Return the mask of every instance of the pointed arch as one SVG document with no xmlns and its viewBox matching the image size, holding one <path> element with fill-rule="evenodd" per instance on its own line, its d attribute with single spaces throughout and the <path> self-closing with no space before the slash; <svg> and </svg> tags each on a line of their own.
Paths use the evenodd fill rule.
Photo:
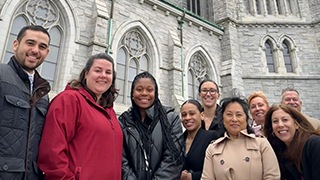
<svg viewBox="0 0 320 180">
<path fill-rule="evenodd" d="M 273 37 L 269 35 L 265 35 L 260 41 L 260 45 L 262 52 L 261 59 L 264 65 L 264 68 L 263 68 L 266 73 L 278 73 L 281 71 L 280 66 L 278 59 L 278 47 L 276 41 Z"/>
<path fill-rule="evenodd" d="M 152 72 L 155 76 L 156 79 L 156 73 L 155 73 L 158 68 L 159 70 L 161 56 L 159 50 L 157 41 L 155 38 L 155 36 L 151 30 L 143 20 L 139 19 L 140 20 L 135 20 L 126 22 L 120 25 L 114 35 L 111 42 L 111 55 L 116 61 L 117 57 L 117 52 L 119 48 L 121 41 L 122 38 L 125 33 L 133 29 L 137 29 L 143 36 L 146 40 L 146 42 L 150 48 L 149 57 L 150 55 L 149 59 L 152 59 L 150 66 L 150 72 Z"/>
<path fill-rule="evenodd" d="M 283 34 L 278 39 L 278 45 L 281 53 L 282 53 L 279 59 L 281 64 L 283 64 L 286 68 L 286 72 L 289 73 L 296 73 L 296 75 L 299 71 L 297 55 L 297 47 L 295 41 L 289 35 Z M 284 50 L 288 51 L 286 52 L 284 52 Z M 291 65 L 291 70 L 290 68 Z M 285 47 L 286 45 L 287 47 Z M 286 49 L 284 48 L 288 48 Z"/>
<path fill-rule="evenodd" d="M 265 50 L 266 47 L 265 46 L 266 41 L 268 40 L 273 44 L 271 44 L 274 49 L 275 50 L 277 43 L 276 44 L 277 41 L 270 35 L 265 35 L 262 39 L 261 37 L 260 44 L 260 48 L 261 46 L 262 50 Z"/>
<path fill-rule="evenodd" d="M 158 69 L 159 56 L 158 47 L 153 34 L 145 23 L 141 20 L 134 20 L 123 24 L 118 28 L 113 37 L 111 44 L 111 51 L 112 55 L 116 61 L 116 67 L 117 71 L 125 75 L 121 77 L 117 77 L 117 85 L 119 89 L 121 89 L 118 97 L 116 101 L 117 103 L 126 105 L 130 105 L 130 90 L 132 81 L 135 75 L 143 71 L 148 71 L 155 75 L 157 79 L 155 71 Z M 125 60 L 118 58 L 126 58 Z M 124 64 L 120 62 L 126 62 Z M 113 53 L 115 51 L 118 53 Z"/>
<path fill-rule="evenodd" d="M 292 38 L 288 35 L 284 34 L 279 37 L 277 42 L 280 44 L 284 41 L 285 41 L 286 39 L 289 44 L 290 48 L 292 48 L 292 50 L 295 50 L 297 46 L 296 45 L 296 44 L 293 39 L 294 38 Z"/>
<path fill-rule="evenodd" d="M 267 65 L 269 72 L 276 72 L 275 67 L 275 61 L 274 57 L 273 48 L 271 41 L 269 40 L 270 39 L 266 40 L 265 44 L 266 50 L 265 48 L 266 59 Z"/>
<path fill-rule="evenodd" d="M 185 86 L 188 88 L 184 88 L 189 98 L 192 97 L 197 100 L 198 87 L 201 81 L 205 79 L 209 79 L 213 80 L 218 84 L 220 84 L 220 80 L 217 72 L 217 68 L 215 64 L 214 65 L 214 60 L 211 58 L 209 54 L 202 45 L 195 45 L 188 51 L 185 59 L 184 70 L 184 74 L 188 76 L 185 78 L 189 81 L 188 82 Z M 196 68 L 192 67 L 194 66 L 198 66 Z M 191 76 L 193 77 L 188 77 Z"/>
</svg>

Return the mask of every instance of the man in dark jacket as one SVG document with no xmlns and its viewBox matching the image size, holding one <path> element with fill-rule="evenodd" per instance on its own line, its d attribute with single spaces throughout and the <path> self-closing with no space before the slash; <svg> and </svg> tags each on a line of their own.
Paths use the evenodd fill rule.
<svg viewBox="0 0 320 180">
<path fill-rule="evenodd" d="M 38 154 L 38 146 L 40 142 L 43 126 L 49 102 L 48 93 L 50 89 L 49 83 L 41 77 L 35 69 L 42 63 L 47 56 L 49 51 L 48 47 L 50 42 L 50 36 L 46 29 L 40 26 L 32 26 L 23 27 L 19 33 L 16 40 L 14 40 L 12 48 L 15 53 L 7 64 L 0 64 L 0 180 L 35 180 L 43 178 L 43 174 L 38 168 L 36 163 Z"/>
</svg>

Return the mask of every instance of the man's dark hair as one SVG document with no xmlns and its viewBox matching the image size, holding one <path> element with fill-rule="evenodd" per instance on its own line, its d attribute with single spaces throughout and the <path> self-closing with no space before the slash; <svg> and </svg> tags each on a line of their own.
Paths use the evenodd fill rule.
<svg viewBox="0 0 320 180">
<path fill-rule="evenodd" d="M 22 28 L 18 34 L 17 39 L 20 43 L 23 37 L 24 37 L 26 33 L 25 33 L 27 30 L 40 31 L 48 35 L 49 39 L 49 43 L 50 45 L 50 41 L 51 39 L 49 33 L 45 28 L 39 25 L 28 25 L 30 26 L 26 26 Z"/>
</svg>

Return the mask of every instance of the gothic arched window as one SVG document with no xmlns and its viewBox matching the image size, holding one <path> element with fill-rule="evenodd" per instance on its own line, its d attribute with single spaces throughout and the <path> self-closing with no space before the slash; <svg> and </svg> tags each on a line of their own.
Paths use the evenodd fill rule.
<svg viewBox="0 0 320 180">
<path fill-rule="evenodd" d="M 54 88 L 54 82 L 56 78 L 56 74 L 58 59 L 60 53 L 60 49 L 63 39 L 63 26 L 64 28 L 63 20 L 57 7 L 52 1 L 48 0 L 29 0 L 20 6 L 20 7 L 16 12 L 16 16 L 12 23 L 9 39 L 6 50 L 5 54 L 4 63 L 7 63 L 10 59 L 10 58 L 14 53 L 12 49 L 12 45 L 13 41 L 17 38 L 18 33 L 20 29 L 27 25 L 40 25 L 47 29 L 50 35 L 51 39 L 49 47 L 49 53 L 47 57 L 43 63 L 37 69 L 41 76 L 47 80 L 48 80 L 52 88 Z"/>
<path fill-rule="evenodd" d="M 208 68 L 207 64 L 204 58 L 201 54 L 202 53 L 196 52 L 191 58 L 188 69 L 189 69 L 188 74 L 188 98 L 191 99 L 196 99 L 200 101 L 198 94 L 198 91 L 200 82 L 206 79 L 210 79 L 209 77 L 207 68 Z"/>
<path fill-rule="evenodd" d="M 287 72 L 293 72 L 291 57 L 290 53 L 290 49 L 288 45 L 288 42 L 284 41 L 282 44 L 283 48 L 283 57 L 285 65 Z"/>
<path fill-rule="evenodd" d="M 138 73 L 145 71 L 149 71 L 150 65 L 150 60 L 148 52 L 149 52 L 147 44 L 145 39 L 138 30 L 131 30 L 124 35 L 121 41 L 119 49 L 117 55 L 117 65 L 116 70 L 117 74 L 116 85 L 119 90 L 119 95 L 116 100 L 116 102 L 124 104 L 131 104 L 130 95 L 131 89 L 131 85 L 134 78 Z"/>
<path fill-rule="evenodd" d="M 265 51 L 267 63 L 268 68 L 269 72 L 275 72 L 275 67 L 274 63 L 273 52 L 272 48 L 271 43 L 270 41 L 266 41 L 265 45 L 266 49 Z"/>
</svg>

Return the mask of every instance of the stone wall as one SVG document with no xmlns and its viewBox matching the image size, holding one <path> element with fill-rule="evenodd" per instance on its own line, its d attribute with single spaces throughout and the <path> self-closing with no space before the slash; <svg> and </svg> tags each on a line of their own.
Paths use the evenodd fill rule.
<svg viewBox="0 0 320 180">
<path fill-rule="evenodd" d="M 273 77 L 269 78 L 265 78 L 245 78 L 244 81 L 245 92 L 245 96 L 248 97 L 254 92 L 261 91 L 265 94 L 270 106 L 273 104 L 279 104 L 281 101 L 281 92 L 283 88 L 291 87 L 297 89 L 300 95 L 302 102 L 302 112 L 317 119 L 320 119 L 320 106 L 319 99 L 320 101 L 318 89 L 320 88 L 320 78 L 311 79 L 307 77 L 289 78 L 280 77 L 282 78 Z"/>
<path fill-rule="evenodd" d="M 300 72 L 298 72 L 299 75 L 308 76 L 306 75 L 318 76 L 320 75 L 319 66 L 319 52 L 317 46 L 317 40 L 314 38 L 315 34 L 314 29 L 309 26 L 288 26 L 290 27 L 273 25 L 268 26 L 262 25 L 257 25 L 253 26 L 242 26 L 238 28 L 239 42 L 243 67 L 243 76 L 263 76 L 271 74 L 263 70 L 263 67 L 267 65 L 261 61 L 262 52 L 261 47 L 261 39 L 267 35 L 271 36 L 277 41 L 281 36 L 286 35 L 292 38 L 295 43 L 297 50 L 297 54 L 298 64 L 300 68 Z M 291 74 L 286 74 L 289 76 Z"/>
<path fill-rule="evenodd" d="M 128 24 L 138 22 L 143 26 L 142 31 L 152 46 L 152 72 L 158 81 L 160 97 L 164 105 L 175 106 L 178 110 L 179 104 L 185 98 L 181 97 L 184 92 L 187 99 L 187 67 L 192 54 L 197 50 L 204 52 L 208 58 L 212 76 L 221 86 L 221 98 L 229 96 L 234 88 L 239 89 L 244 95 L 248 96 L 253 92 L 261 90 L 265 93 L 271 104 L 280 101 L 281 89 L 289 86 L 297 88 L 300 92 L 303 103 L 303 112 L 316 118 L 320 119 L 320 97 L 317 93 L 320 85 L 320 69 L 319 65 L 320 53 L 320 28 L 319 22 L 320 16 L 318 10 L 320 6 L 319 0 L 311 0 L 307 1 L 297 0 L 301 15 L 284 17 L 266 16 L 254 17 L 249 11 L 249 2 L 242 0 L 207 0 L 208 4 L 212 4 L 214 15 L 215 22 L 225 28 L 225 32 L 213 25 L 189 14 L 183 15 L 181 8 L 186 7 L 186 0 L 171 0 L 167 3 L 155 0 L 118 0 L 114 2 L 113 23 L 111 34 L 111 56 L 116 60 L 119 40 L 125 32 Z M 58 84 L 54 90 L 53 95 L 61 92 L 68 81 L 73 78 L 77 78 L 85 63 L 90 56 L 98 52 L 105 52 L 108 47 L 108 42 L 111 2 L 106 0 L 63 0 L 55 1 L 60 9 L 65 22 L 64 33 L 65 42 L 63 46 L 59 67 Z M 261 39 L 268 35 L 276 40 L 285 34 L 292 39 L 296 46 L 296 51 L 299 70 L 296 74 L 271 74 L 266 71 L 266 66 L 262 60 Z M 0 53 L 3 57 L 7 40 L 7 36 L 15 9 L 19 5 L 19 1 L 8 0 L 0 2 L 1 17 L 0 22 Z M 177 29 L 179 27 L 178 20 L 183 20 L 182 31 L 183 44 L 180 43 L 181 31 Z M 115 108 L 118 113 L 128 107 L 116 105 Z M 181 57 L 181 45 L 183 45 L 183 53 Z M 182 78 L 184 78 L 184 89 L 182 85 Z M 171 2 L 179 7 L 171 6 Z M 3 4 L 7 4 L 5 10 Z"/>
<path fill-rule="evenodd" d="M 118 31 L 122 24 L 134 20 L 140 20 L 144 22 L 148 30 L 152 33 L 153 37 L 157 44 L 160 55 L 159 64 L 160 69 L 157 69 L 153 72 L 157 79 L 160 88 L 159 95 L 164 105 L 173 105 L 173 101 L 174 99 L 169 92 L 177 92 L 178 97 L 182 95 L 181 78 L 181 71 L 175 69 L 181 68 L 181 56 L 173 55 L 172 53 L 177 53 L 180 55 L 180 48 L 172 50 L 170 44 L 172 34 L 180 40 L 180 32 L 177 28 L 179 27 L 178 20 L 182 18 L 182 13 L 173 8 L 168 10 L 168 12 L 161 7 L 151 2 L 139 3 L 132 1 L 121 0 L 115 2 L 114 21 L 114 31 Z M 198 25 L 193 23 L 189 18 L 181 19 L 185 22 L 182 27 L 183 45 L 183 55 L 184 67 L 188 67 L 187 59 L 184 59 L 193 48 L 200 45 L 203 47 L 212 59 L 215 66 L 219 69 L 220 59 L 220 43 L 219 36 L 210 34 L 207 30 Z M 185 87 L 187 87 L 187 79 L 185 79 Z M 116 49 L 111 49 L 115 52 L 116 52 Z"/>
<path fill-rule="evenodd" d="M 319 7 L 320 9 L 320 4 L 318 0 L 309 0 L 309 2 L 310 12 L 313 18 L 313 21 L 320 21 L 320 14 Z"/>
</svg>

